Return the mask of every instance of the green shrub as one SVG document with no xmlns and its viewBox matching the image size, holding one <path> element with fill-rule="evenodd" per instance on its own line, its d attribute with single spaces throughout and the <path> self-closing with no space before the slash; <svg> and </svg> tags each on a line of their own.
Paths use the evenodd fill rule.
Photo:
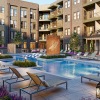
<svg viewBox="0 0 100 100">
<path fill-rule="evenodd" d="M 65 58 L 67 56 L 65 55 L 54 55 L 50 56 L 40 56 L 40 58 L 48 59 L 61 58 Z"/>
<path fill-rule="evenodd" d="M 15 61 L 13 64 L 13 65 L 21 67 L 32 67 L 36 66 L 36 63 L 35 62 L 27 61 Z"/>
<path fill-rule="evenodd" d="M 10 58 L 14 58 L 10 55 L 0 55 L 0 59 Z"/>
</svg>

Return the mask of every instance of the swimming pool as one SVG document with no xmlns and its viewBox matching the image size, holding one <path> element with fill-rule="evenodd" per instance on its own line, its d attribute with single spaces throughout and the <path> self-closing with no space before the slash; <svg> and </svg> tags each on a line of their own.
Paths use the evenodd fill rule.
<svg viewBox="0 0 100 100">
<path fill-rule="evenodd" d="M 39 66 L 42 66 L 45 71 L 48 72 L 52 73 L 53 74 L 68 78 L 70 78 L 70 79 L 79 77 L 83 75 L 92 74 L 97 74 L 99 72 L 100 74 L 100 64 L 93 64 L 90 62 L 91 63 L 84 62 L 86 63 L 74 61 L 65 59 L 55 59 L 49 60 L 37 59 L 30 57 L 28 57 L 28 60 L 36 62 Z M 19 60 L 24 60 L 24 57 L 22 56 L 15 56 L 14 59 Z"/>
</svg>

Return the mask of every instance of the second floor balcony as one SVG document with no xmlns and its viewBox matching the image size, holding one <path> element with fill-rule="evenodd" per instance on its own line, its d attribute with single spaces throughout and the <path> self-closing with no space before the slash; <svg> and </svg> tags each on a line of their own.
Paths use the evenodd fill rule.
<svg viewBox="0 0 100 100">
<path fill-rule="evenodd" d="M 57 30 L 57 25 L 56 24 L 54 25 L 55 24 L 49 26 L 49 30 Z"/>
<path fill-rule="evenodd" d="M 49 27 L 39 27 L 39 31 L 49 31 Z"/>
</svg>

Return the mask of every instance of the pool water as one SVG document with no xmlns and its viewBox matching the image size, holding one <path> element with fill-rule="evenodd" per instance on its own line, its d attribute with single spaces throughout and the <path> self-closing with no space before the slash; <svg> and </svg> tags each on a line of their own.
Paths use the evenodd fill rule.
<svg viewBox="0 0 100 100">
<path fill-rule="evenodd" d="M 100 64 L 98 65 L 94 65 L 90 63 L 91 64 L 87 63 L 81 63 L 83 62 L 79 63 L 74 61 L 69 60 L 67 61 L 66 59 L 62 59 L 58 60 L 59 59 L 55 60 L 49 60 L 51 61 L 45 60 L 41 60 L 29 57 L 28 56 L 28 60 L 36 62 L 39 66 L 42 66 L 45 71 L 48 72 L 52 73 L 53 74 L 68 78 L 73 79 L 71 78 L 76 78 L 82 76 L 82 75 L 95 74 L 97 75 L 99 71 L 100 74 Z M 16 58 L 15 56 L 16 60 L 24 60 L 24 58 L 20 56 L 16 56 Z"/>
</svg>

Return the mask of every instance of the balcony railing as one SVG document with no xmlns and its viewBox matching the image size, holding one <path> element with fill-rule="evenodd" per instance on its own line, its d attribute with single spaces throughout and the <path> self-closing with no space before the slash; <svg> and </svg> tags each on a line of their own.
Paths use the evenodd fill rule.
<svg viewBox="0 0 100 100">
<path fill-rule="evenodd" d="M 57 25 L 50 25 L 49 30 L 56 30 L 57 29 Z"/>
<path fill-rule="evenodd" d="M 93 21 L 100 20 L 100 12 L 97 12 L 91 15 L 85 16 L 84 15 L 84 20 L 85 22 L 89 22 Z"/>
<path fill-rule="evenodd" d="M 63 21 L 61 20 L 62 21 L 58 21 L 57 24 L 57 28 L 63 28 Z"/>
<path fill-rule="evenodd" d="M 57 13 L 51 13 L 49 17 L 49 19 L 57 18 Z"/>
<path fill-rule="evenodd" d="M 63 15 L 63 8 L 59 8 L 61 9 L 58 9 L 58 15 L 56 16 L 60 16 Z"/>
</svg>

